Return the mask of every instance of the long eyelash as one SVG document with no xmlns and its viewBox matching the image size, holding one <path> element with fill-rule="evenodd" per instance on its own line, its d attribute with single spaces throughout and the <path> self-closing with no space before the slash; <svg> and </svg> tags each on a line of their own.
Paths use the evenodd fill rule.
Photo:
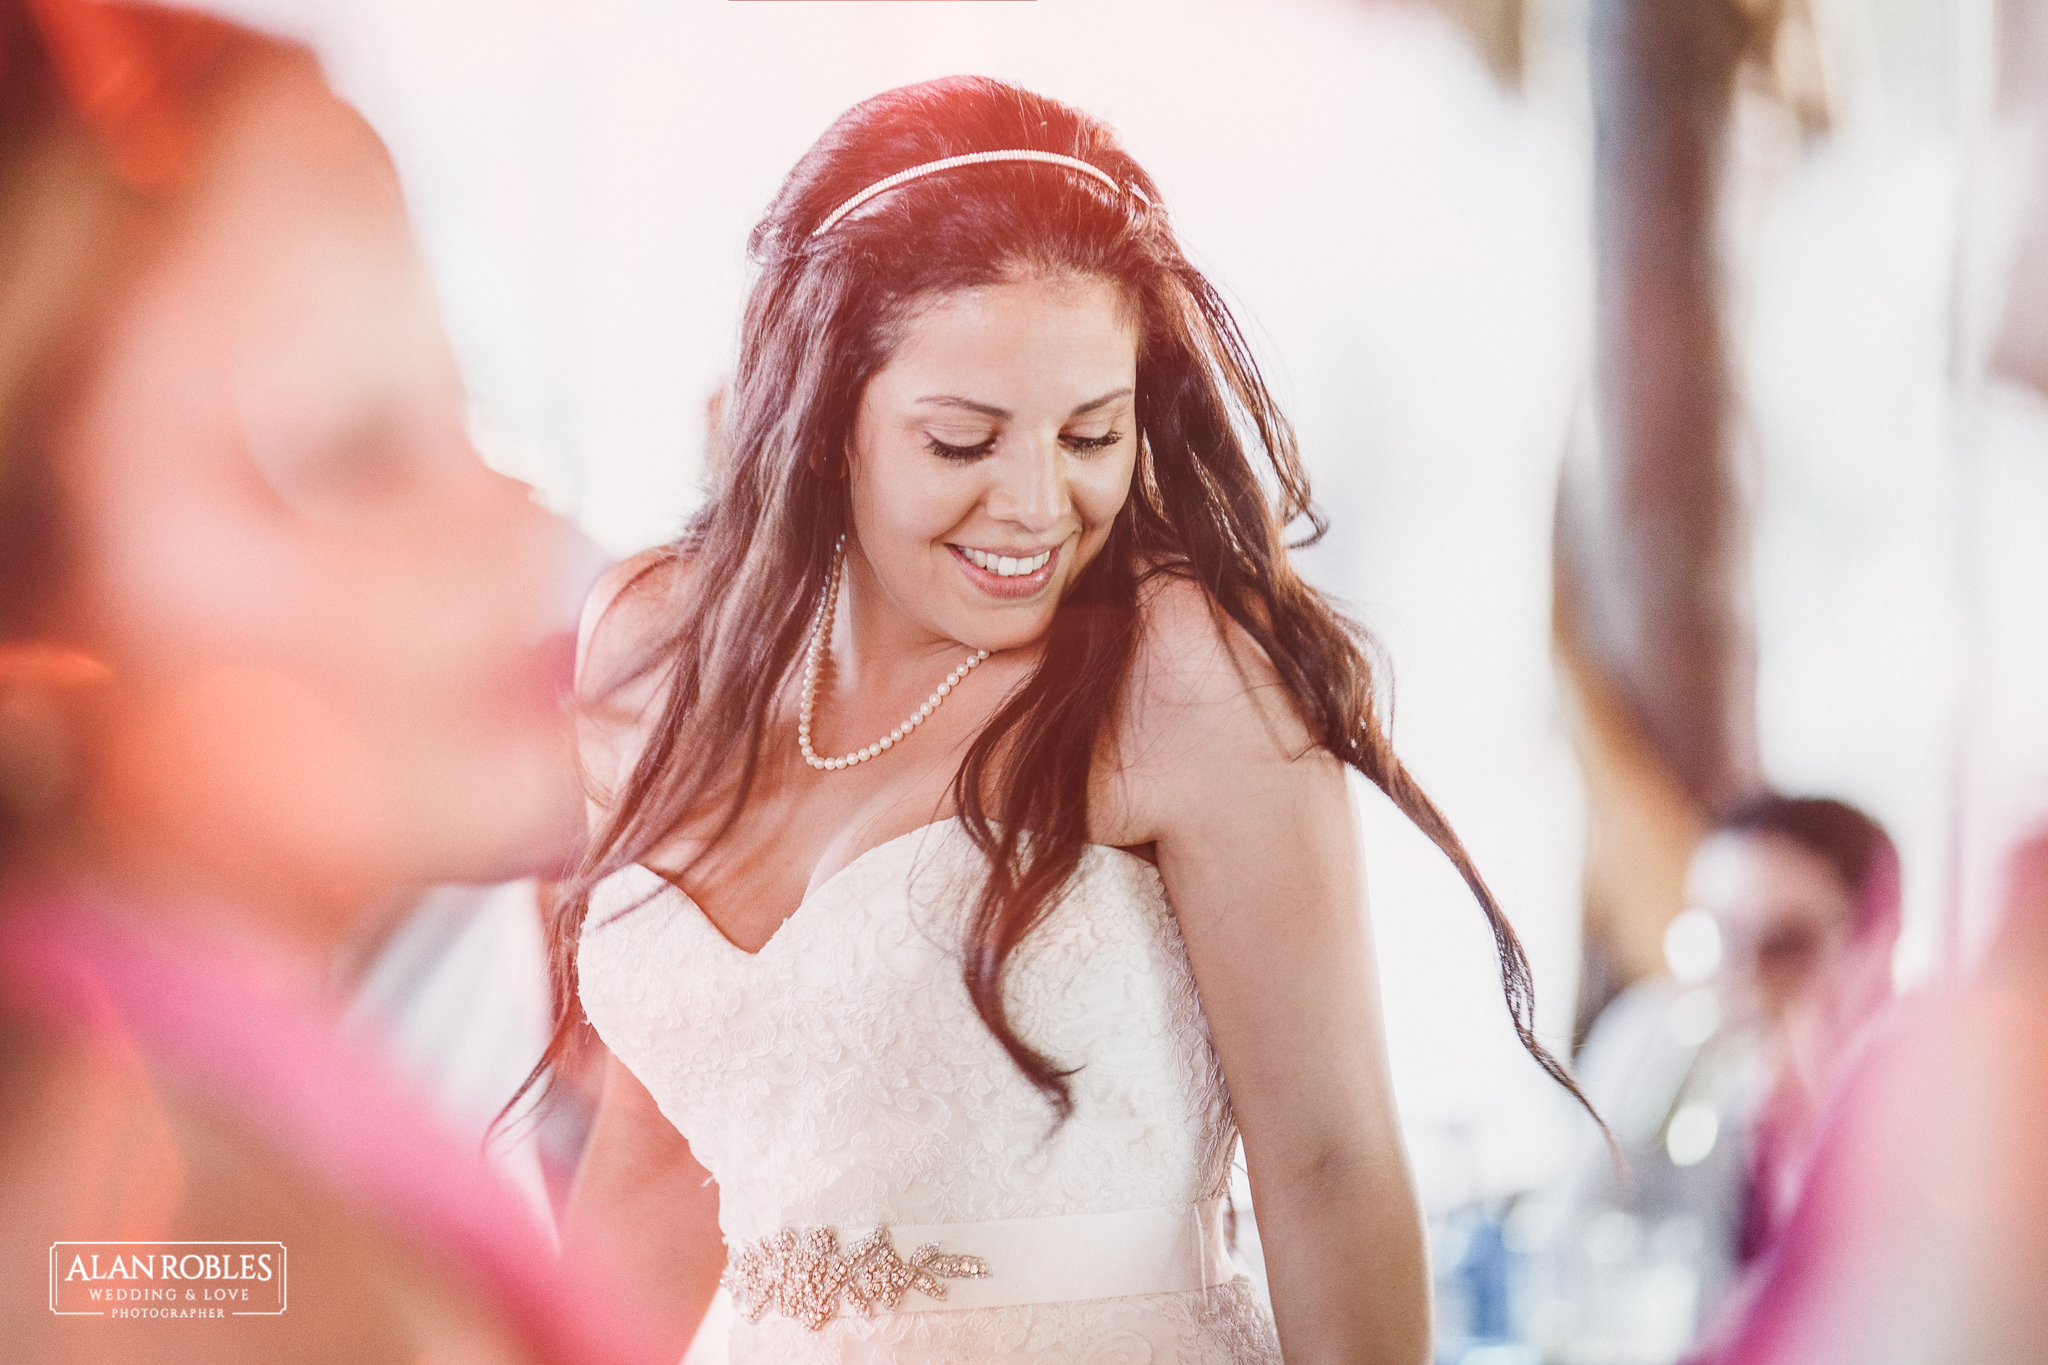
<svg viewBox="0 0 2048 1365">
<path fill-rule="evenodd" d="M 997 439 L 993 436 L 973 446 L 956 446 L 941 441 L 934 437 L 926 436 L 926 443 L 929 450 L 938 457 L 956 461 L 969 461 L 981 458 L 991 451 Z M 1113 430 L 1099 437 L 1067 437 L 1062 440 L 1071 449 L 1081 452 L 1092 452 L 1112 447 L 1123 439 L 1123 433 Z"/>
<path fill-rule="evenodd" d="M 1092 438 L 1076 437 L 1064 438 L 1069 447 L 1078 451 L 1093 451 L 1105 449 L 1115 445 L 1123 439 L 1123 433 L 1113 430 L 1101 436 Z"/>
<path fill-rule="evenodd" d="M 987 454 L 993 449 L 996 437 L 992 436 L 986 440 L 973 446 L 954 446 L 938 440 L 934 437 L 926 436 L 926 442 L 929 450 L 935 455 L 944 459 L 959 461 L 968 461 L 978 459 Z"/>
</svg>

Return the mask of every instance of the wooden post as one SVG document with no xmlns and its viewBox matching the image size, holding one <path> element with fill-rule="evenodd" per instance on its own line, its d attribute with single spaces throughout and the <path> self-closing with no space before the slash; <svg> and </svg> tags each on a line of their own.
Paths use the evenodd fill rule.
<svg viewBox="0 0 2048 1365">
<path fill-rule="evenodd" d="M 1662 929 L 1679 907 L 1684 859 L 1709 815 L 1757 787 L 1753 631 L 1747 607 L 1746 514 L 1739 475 L 1717 206 L 1737 68 L 1754 39 L 1752 14 L 1736 0 L 1592 0 L 1590 42 L 1595 142 L 1596 354 L 1594 438 L 1567 474 L 1559 520 L 1559 641 L 1579 711 L 1594 834 L 1588 865 L 1588 942 L 1592 985 L 1603 967 L 1616 986 L 1660 967 Z"/>
</svg>

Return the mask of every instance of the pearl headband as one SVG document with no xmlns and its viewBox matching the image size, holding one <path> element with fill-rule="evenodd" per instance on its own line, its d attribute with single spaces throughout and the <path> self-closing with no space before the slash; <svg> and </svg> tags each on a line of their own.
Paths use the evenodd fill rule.
<svg viewBox="0 0 2048 1365">
<path fill-rule="evenodd" d="M 969 153 L 924 163 L 893 174 L 867 187 L 839 205 L 809 235 L 814 238 L 821 235 L 851 212 L 875 197 L 912 180 L 959 167 L 996 162 L 1036 162 L 1063 166 L 1093 177 L 1115 192 L 1129 192 L 1149 207 L 1151 201 L 1134 186 L 1124 186 L 1100 168 L 1084 160 L 1056 153 L 1029 149 L 1015 149 Z"/>
</svg>

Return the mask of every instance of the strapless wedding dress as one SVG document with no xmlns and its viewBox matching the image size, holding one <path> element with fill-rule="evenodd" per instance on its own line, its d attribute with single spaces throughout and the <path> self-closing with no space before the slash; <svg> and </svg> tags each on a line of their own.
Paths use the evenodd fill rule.
<svg viewBox="0 0 2048 1365">
<path fill-rule="evenodd" d="M 1012 957 L 1005 980 L 1010 1020 L 1025 1040 L 1071 1074 L 1072 1117 L 1062 1126 L 983 1025 L 961 983 L 959 945 L 986 864 L 958 820 L 945 820 L 877 846 L 817 887 L 756 955 L 733 946 L 681 891 L 644 866 L 627 867 L 595 888 L 578 956 L 583 1006 L 600 1036 L 641 1081 L 718 1181 L 728 1285 L 739 1308 L 731 1359 L 751 1365 L 964 1363 L 1278 1365 L 1271 1319 L 1225 1251 L 1222 1204 L 1237 1133 L 1184 949 L 1157 870 L 1131 853 L 1089 847 L 1061 902 Z"/>
</svg>

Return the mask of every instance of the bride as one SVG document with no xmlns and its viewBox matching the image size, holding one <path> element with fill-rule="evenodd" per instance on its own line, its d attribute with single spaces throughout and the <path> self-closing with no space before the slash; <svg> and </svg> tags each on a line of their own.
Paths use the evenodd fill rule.
<svg viewBox="0 0 2048 1365">
<path fill-rule="evenodd" d="M 1096 119 L 987 78 L 955 78 L 891 91 L 849 110 L 801 159 L 750 240 L 757 263 L 713 495 L 678 543 L 619 566 L 587 608 L 580 668 L 595 838 L 555 944 L 560 977 L 610 1051 L 598 1117 L 570 1205 L 570 1234 L 629 1248 L 680 1342 L 723 1277 L 741 1312 L 732 1354 L 739 1361 L 1424 1361 L 1430 1350 L 1425 1243 L 1388 1079 L 1346 765 L 1375 781 L 1458 864 L 1493 925 L 1518 1030 L 1542 1065 L 1570 1084 L 1529 1033 L 1530 985 L 1519 946 L 1456 838 L 1394 757 L 1375 714 L 1364 640 L 1289 565 L 1282 527 L 1312 513 L 1291 438 L 1218 295 L 1179 251 L 1155 185 Z M 1272 1288 L 1270 1320 L 1227 1258 L 1221 1196 L 1241 1134 Z M 578 1011 L 568 1008 L 552 1057 L 573 1044 Z"/>
</svg>

